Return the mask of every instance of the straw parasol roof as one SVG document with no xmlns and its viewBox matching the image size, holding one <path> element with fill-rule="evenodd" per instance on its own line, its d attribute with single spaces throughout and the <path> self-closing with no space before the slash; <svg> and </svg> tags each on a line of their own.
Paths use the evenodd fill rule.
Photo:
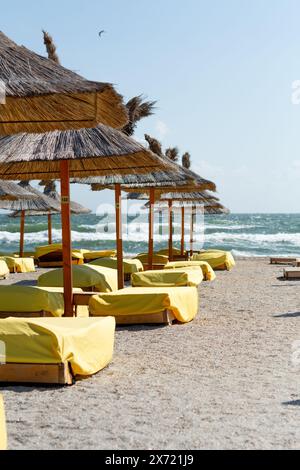
<svg viewBox="0 0 300 470">
<path fill-rule="evenodd" d="M 27 200 L 32 200 L 36 197 L 32 193 L 27 190 L 22 188 L 17 184 L 12 182 L 6 181 L 0 181 L 0 201 L 6 201 Z"/>
<path fill-rule="evenodd" d="M 15 200 L 7 201 L 1 203 L 1 208 L 14 211 L 25 211 L 27 215 L 29 210 L 34 212 L 38 211 L 43 211 L 48 213 L 50 211 L 57 213 L 60 209 L 60 204 L 56 201 L 53 200 L 31 186 L 28 181 L 25 181 L 15 185 L 18 189 L 18 191 L 24 191 L 31 195 L 31 199 L 25 199 L 19 198 Z"/>
<path fill-rule="evenodd" d="M 117 128 L 121 128 L 128 123 L 127 111 L 120 96 L 111 84 L 92 81 L 87 80 L 74 72 L 67 69 L 55 62 L 33 52 L 23 46 L 19 46 L 7 37 L 4 33 L 0 32 L 0 83 L 5 84 L 6 104 L 1 106 L 0 123 L 0 135 L 6 135 L 21 132 L 45 132 L 57 129 L 70 129 L 94 126 L 101 123 Z"/>
<path fill-rule="evenodd" d="M 140 144 L 118 130 L 99 124 L 96 128 L 86 129 L 48 132 L 43 134 L 29 134 L 25 133 L 9 136 L 0 137 L 0 174 L 2 179 L 24 180 L 31 179 L 40 179 L 51 180 L 60 178 L 60 163 L 64 160 L 69 160 L 70 177 L 81 178 L 88 176 L 107 174 L 146 173 L 167 168 L 177 171 L 173 164 L 147 150 Z"/>
<path fill-rule="evenodd" d="M 201 192 L 173 192 L 165 193 L 161 194 L 157 202 L 162 204 L 168 202 L 169 200 L 183 202 L 193 202 L 191 201 L 202 203 L 208 202 L 206 203 L 218 202 L 220 199 L 206 191 Z M 143 193 L 130 193 L 127 197 L 127 199 L 144 200 L 148 200 L 149 198 L 147 194 Z"/>
</svg>

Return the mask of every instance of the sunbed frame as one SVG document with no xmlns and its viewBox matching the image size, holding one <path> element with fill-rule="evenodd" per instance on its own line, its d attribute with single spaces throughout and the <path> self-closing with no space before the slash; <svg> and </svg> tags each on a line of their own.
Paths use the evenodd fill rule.
<svg viewBox="0 0 300 470">
<path fill-rule="evenodd" d="M 116 324 L 120 325 L 131 324 L 161 324 L 172 325 L 172 323 L 176 318 L 170 310 L 165 309 L 161 312 L 150 314 L 143 314 L 127 315 L 115 316 Z M 90 299 L 96 292 L 84 292 L 82 293 L 77 293 L 73 295 L 73 302 L 75 306 L 75 313 L 76 315 L 77 306 L 88 306 Z"/>
<path fill-rule="evenodd" d="M 270 264 L 294 264 L 298 262 L 298 258 L 286 257 L 270 257 Z"/>
<path fill-rule="evenodd" d="M 285 280 L 291 279 L 295 280 L 300 279 L 300 270 L 298 269 L 284 269 L 283 272 L 283 276 Z"/>
<path fill-rule="evenodd" d="M 44 364 L 12 363 L 0 364 L 0 382 L 27 383 L 42 383 L 53 384 L 72 385 L 74 382 L 74 377 L 67 361 L 59 364 Z"/>
<path fill-rule="evenodd" d="M 43 268 L 48 268 L 63 267 L 63 261 L 58 261 L 60 260 L 54 261 L 39 261 L 38 259 L 38 267 Z M 72 261 L 72 265 L 76 265 L 83 264 L 79 262 L 83 260 L 76 259 L 73 259 Z"/>
</svg>

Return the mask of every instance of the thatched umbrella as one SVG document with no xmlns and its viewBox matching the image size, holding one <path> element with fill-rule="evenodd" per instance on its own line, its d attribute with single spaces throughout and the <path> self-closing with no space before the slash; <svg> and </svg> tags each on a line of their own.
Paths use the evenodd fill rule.
<svg viewBox="0 0 300 470">
<path fill-rule="evenodd" d="M 57 131 L 41 134 L 22 134 L 0 137 L 0 178 L 5 179 L 61 179 L 61 187 L 62 237 L 63 243 L 65 315 L 69 316 L 73 315 L 72 300 L 72 278 L 70 204 L 70 178 L 83 178 L 89 176 L 111 174 L 145 173 L 166 168 L 176 171 L 170 163 L 147 150 L 143 146 L 121 132 L 99 124 L 96 128 L 88 129 Z M 116 206 L 120 212 L 121 197 L 120 185 L 116 184 Z"/>
<path fill-rule="evenodd" d="M 0 83 L 5 85 L 5 93 L 6 99 L 5 106 L 1 106 L 0 123 L 0 135 L 6 135 L 21 132 L 45 132 L 57 129 L 75 129 L 94 126 L 101 123 L 117 128 L 123 127 L 128 121 L 127 111 L 120 96 L 111 84 L 92 81 L 87 80 L 79 75 L 65 68 L 58 63 L 41 56 L 24 47 L 16 44 L 0 31 Z"/>
</svg>

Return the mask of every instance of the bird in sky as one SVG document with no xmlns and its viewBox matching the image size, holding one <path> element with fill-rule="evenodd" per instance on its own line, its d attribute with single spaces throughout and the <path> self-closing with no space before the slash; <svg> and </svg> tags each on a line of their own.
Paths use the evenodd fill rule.
<svg viewBox="0 0 300 470">
<path fill-rule="evenodd" d="M 101 30 L 99 33 L 99 37 L 100 37 L 105 33 L 107 32 L 105 30 Z"/>
</svg>

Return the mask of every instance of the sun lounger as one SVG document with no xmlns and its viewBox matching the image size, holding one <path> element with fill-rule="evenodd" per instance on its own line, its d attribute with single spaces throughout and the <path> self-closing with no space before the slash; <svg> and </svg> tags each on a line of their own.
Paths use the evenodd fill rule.
<svg viewBox="0 0 300 470">
<path fill-rule="evenodd" d="M 64 308 L 63 289 L 58 287 L 43 287 L 33 286 L 13 285 L 1 286 L 0 284 L 0 318 L 15 317 L 26 317 L 30 318 L 35 317 L 61 317 L 64 313 Z M 77 316 L 88 316 L 88 309 L 83 307 L 78 309 L 77 310 Z M 74 289 L 74 293 L 81 293 L 82 289 Z"/>
<path fill-rule="evenodd" d="M 163 269 L 163 267 L 167 264 L 169 260 L 167 255 L 157 254 L 159 253 L 153 253 L 153 264 L 152 268 L 155 269 Z M 143 265 L 144 270 L 147 270 L 149 265 L 148 254 L 149 253 L 142 253 L 137 255 L 134 259 L 138 259 Z"/>
<path fill-rule="evenodd" d="M 89 300 L 89 308 L 91 316 L 115 316 L 117 324 L 147 324 L 156 323 L 171 324 L 174 319 L 182 323 L 189 322 L 196 316 L 198 309 L 198 292 L 196 287 L 129 287 L 110 294 L 101 294 L 92 296 Z"/>
<path fill-rule="evenodd" d="M 5 256 L 1 258 L 1 259 L 5 261 L 11 273 L 22 273 L 35 272 L 34 258 L 29 258 L 13 256 Z"/>
<path fill-rule="evenodd" d="M 201 261 L 173 261 L 166 264 L 164 268 L 164 269 L 168 270 L 169 269 L 179 269 L 184 268 L 193 269 L 197 269 L 200 267 L 202 270 L 205 282 L 206 281 L 213 281 L 216 277 L 214 270 L 211 267 L 207 262 Z"/>
<path fill-rule="evenodd" d="M 7 441 L 6 424 L 5 415 L 4 404 L 2 395 L 0 395 L 0 451 L 2 450 L 6 450 L 7 448 Z"/>
<path fill-rule="evenodd" d="M 294 280 L 300 279 L 300 270 L 296 268 L 291 268 L 287 269 L 284 269 L 283 271 L 283 275 L 284 279 L 289 280 L 287 279 Z"/>
<path fill-rule="evenodd" d="M 41 246 L 36 248 L 35 255 L 39 267 L 60 267 L 63 265 L 62 250 L 62 244 L 53 244 L 51 245 Z M 76 265 L 84 263 L 84 256 L 81 250 L 72 249 L 72 264 Z"/>
<path fill-rule="evenodd" d="M 114 291 L 118 289 L 117 270 L 113 269 L 89 264 L 77 266 L 72 266 L 73 278 L 73 286 L 79 288 L 90 291 L 109 292 Z M 43 287 L 63 287 L 63 268 L 52 270 L 41 275 L 38 279 L 38 286 Z"/>
<path fill-rule="evenodd" d="M 83 254 L 84 258 L 84 261 L 88 263 L 89 262 L 102 258 L 115 257 L 116 255 L 116 250 L 103 250 L 93 251 L 85 250 L 81 250 Z"/>
<path fill-rule="evenodd" d="M 187 252 L 185 250 L 184 254 L 181 254 L 181 250 L 178 249 L 173 247 L 172 254 L 172 260 L 174 261 L 179 260 L 177 261 L 184 260 L 188 260 L 189 256 Z M 160 254 L 164 255 L 168 257 L 169 255 L 169 249 L 167 248 L 165 249 L 163 249 L 156 251 L 156 254 Z"/>
<path fill-rule="evenodd" d="M 231 270 L 235 266 L 235 262 L 233 257 L 231 253 L 227 251 L 215 250 L 206 250 L 206 251 L 193 255 L 191 259 L 194 261 L 205 261 L 210 264 L 211 267 L 215 270 Z"/>
<path fill-rule="evenodd" d="M 298 262 L 300 265 L 300 258 L 290 257 L 270 257 L 270 264 L 284 264 L 297 265 L 298 267 Z"/>
<path fill-rule="evenodd" d="M 194 286 L 198 286 L 202 282 L 203 278 L 203 273 L 200 267 L 196 266 L 195 269 L 183 268 L 146 271 L 138 273 L 133 273 L 131 277 L 131 282 L 133 287 L 159 287 Z"/>
<path fill-rule="evenodd" d="M 72 384 L 77 377 L 93 375 L 108 365 L 112 358 L 114 341 L 115 321 L 112 317 L 105 318 L 41 318 L 37 319 L 9 318 L 0 321 L 0 339 L 6 346 L 6 364 L 0 364 L 0 382 L 43 383 Z"/>
<path fill-rule="evenodd" d="M 0 279 L 5 279 L 9 277 L 9 276 L 10 271 L 7 264 L 5 260 L 1 259 L 0 260 Z"/>
<path fill-rule="evenodd" d="M 127 258 L 123 259 L 123 264 L 124 276 L 125 280 L 130 280 L 130 277 L 132 273 L 143 271 L 143 265 L 139 259 L 125 259 Z M 113 269 L 117 269 L 117 259 L 112 257 L 107 257 L 109 258 L 101 258 L 96 260 L 89 263 L 89 265 L 92 265 L 106 267 Z"/>
</svg>

